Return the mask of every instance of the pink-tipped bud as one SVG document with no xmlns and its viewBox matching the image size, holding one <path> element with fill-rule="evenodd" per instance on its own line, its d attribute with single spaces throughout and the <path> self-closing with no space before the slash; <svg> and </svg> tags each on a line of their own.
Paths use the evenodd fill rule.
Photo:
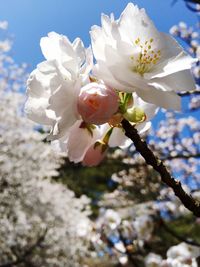
<svg viewBox="0 0 200 267">
<path fill-rule="evenodd" d="M 118 97 L 117 93 L 111 88 L 103 84 L 99 84 L 94 82 L 88 84 L 82 88 L 78 98 L 78 103 L 77 105 L 79 114 L 83 117 L 82 118 L 85 122 L 98 125 L 103 124 L 109 121 L 109 120 L 118 109 L 119 104 Z"/>
<path fill-rule="evenodd" d="M 87 150 L 87 151 L 82 162 L 82 165 L 85 166 L 91 167 L 99 165 L 104 158 L 107 152 L 107 146 L 104 144 L 102 144 L 98 142 L 94 144 Z"/>
</svg>

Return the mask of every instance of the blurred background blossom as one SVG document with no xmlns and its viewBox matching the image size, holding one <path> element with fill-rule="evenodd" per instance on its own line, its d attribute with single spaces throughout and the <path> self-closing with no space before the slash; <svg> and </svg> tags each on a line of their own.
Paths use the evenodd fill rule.
<svg viewBox="0 0 200 267">
<path fill-rule="evenodd" d="M 42 60 L 39 45 L 40 38 L 53 30 L 66 35 L 71 39 L 80 36 L 88 47 L 89 43 L 89 29 L 94 24 L 99 24 L 101 12 L 109 13 L 113 12 L 118 16 L 129 1 L 109 1 L 109 3 L 77 0 L 70 3 L 63 0 L 54 1 L 9 0 L 0 3 L 1 16 L 0 29 L 0 194 L 0 267 L 41 267 L 77 267 L 96 266 L 103 267 L 136 266 L 159 267 L 200 267 L 200 221 L 193 216 L 184 207 L 169 188 L 162 184 L 158 175 L 136 152 L 132 144 L 127 150 L 110 150 L 105 161 L 97 168 L 87 168 L 77 164 L 72 164 L 65 158 L 55 154 L 46 139 L 48 129 L 34 124 L 24 116 L 23 109 L 25 98 L 24 91 L 28 73 Z M 198 201 L 200 197 L 200 124 L 199 120 L 200 98 L 200 67 L 199 60 L 193 68 L 193 73 L 196 83 L 196 91 L 182 93 L 183 113 L 166 112 L 163 108 L 154 121 L 154 128 L 144 136 L 152 149 L 165 163 L 175 177 L 183 183 L 185 190 L 193 195 Z M 178 0 L 172 5 L 171 1 L 139 0 L 135 3 L 147 9 L 150 16 L 161 31 L 169 32 L 178 39 L 193 57 L 200 58 L 199 32 L 199 5 L 188 1 Z"/>
</svg>

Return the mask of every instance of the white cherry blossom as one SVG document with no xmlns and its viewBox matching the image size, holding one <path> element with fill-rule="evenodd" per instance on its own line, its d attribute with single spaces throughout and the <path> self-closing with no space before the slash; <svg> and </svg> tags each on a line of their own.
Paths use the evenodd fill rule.
<svg viewBox="0 0 200 267">
<path fill-rule="evenodd" d="M 89 124 L 81 120 L 77 120 L 68 130 L 65 135 L 54 141 L 52 143 L 56 151 L 60 152 L 64 152 L 68 157 L 70 161 L 77 163 L 83 161 L 84 158 L 89 148 L 95 144 L 95 142 L 100 141 L 108 147 L 117 147 L 126 148 L 133 142 L 125 136 L 124 131 L 121 127 L 113 127 L 108 123 L 103 124 L 99 126 L 96 126 L 92 124 Z M 140 134 L 142 134 L 148 130 L 151 126 L 150 120 L 154 117 L 158 110 L 157 106 L 145 102 L 134 93 L 132 95 L 133 99 L 133 103 L 129 108 L 136 108 L 136 114 L 138 109 L 142 116 L 142 120 L 135 123 L 135 127 L 136 127 Z M 112 127 L 112 130 L 109 135 L 108 132 Z M 104 140 L 106 137 L 106 141 Z"/>
<path fill-rule="evenodd" d="M 180 98 L 176 93 L 182 91 L 195 90 L 195 84 L 190 72 L 191 64 L 196 61 L 185 52 L 181 46 L 171 37 L 166 34 L 159 32 L 155 27 L 153 23 L 146 14 L 144 9 L 140 9 L 131 3 L 129 3 L 118 20 L 114 20 L 113 14 L 109 17 L 103 14 L 101 18 L 102 23 L 102 27 L 93 26 L 91 32 L 92 46 L 94 55 L 97 61 L 93 71 L 96 76 L 104 81 L 108 85 L 118 90 L 128 92 L 135 92 L 145 101 L 167 109 L 171 109 L 180 110 Z"/>
<path fill-rule="evenodd" d="M 60 35 L 54 32 L 50 32 L 47 37 L 43 37 L 40 43 L 43 54 L 46 60 L 39 64 L 35 70 L 31 74 L 27 83 L 27 89 L 28 99 L 25 106 L 25 110 L 29 118 L 38 123 L 52 126 L 52 129 L 50 139 L 55 139 L 64 136 L 68 130 L 79 118 L 77 110 L 77 97 L 80 91 L 80 88 L 87 83 L 89 78 L 88 75 L 92 66 L 92 56 L 90 48 L 85 49 L 82 42 L 79 38 L 75 39 L 73 43 L 70 42 L 66 36 Z"/>
<path fill-rule="evenodd" d="M 1 75 L 0 98 L 0 207 L 0 266 L 6 265 L 13 266 L 18 262 L 21 267 L 27 266 L 70 267 L 72 266 L 77 267 L 83 266 L 80 259 L 84 254 L 88 252 L 87 247 L 88 242 L 86 237 L 90 231 L 90 223 L 88 216 L 90 212 L 88 205 L 90 200 L 86 197 L 76 198 L 73 192 L 63 185 L 58 183 L 52 182 L 51 178 L 59 175 L 58 171 L 63 161 L 61 157 L 53 152 L 48 142 L 44 143 L 45 135 L 36 130 L 33 123 L 24 116 L 21 111 L 25 99 L 24 95 L 20 92 L 15 91 L 16 88 L 20 88 L 24 80 L 25 70 L 21 67 L 16 65 L 5 63 L 0 57 Z M 5 76 L 3 70 L 7 71 Z M 27 253 L 27 257 L 23 256 Z"/>
<path fill-rule="evenodd" d="M 192 258 L 190 259 L 195 258 L 200 256 L 200 248 L 198 247 L 193 246 L 186 244 L 184 242 L 170 248 L 167 252 L 167 257 L 170 258 L 175 259 L 179 259 L 179 258 L 183 261 Z"/>
<path fill-rule="evenodd" d="M 154 253 L 149 253 L 145 259 L 145 266 L 148 267 L 160 267 L 162 262 L 162 258 L 161 256 Z"/>
</svg>

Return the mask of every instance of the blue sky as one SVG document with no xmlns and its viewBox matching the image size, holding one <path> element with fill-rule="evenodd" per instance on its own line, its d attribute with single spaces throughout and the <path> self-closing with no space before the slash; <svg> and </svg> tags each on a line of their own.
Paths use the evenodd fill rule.
<svg viewBox="0 0 200 267">
<path fill-rule="evenodd" d="M 102 12 L 108 14 L 112 12 L 118 17 L 129 1 L 123 0 L 38 0 L 0 0 L 0 20 L 8 20 L 9 24 L 9 33 L 13 34 L 14 38 L 13 56 L 18 63 L 22 62 L 26 62 L 31 65 L 31 68 L 35 68 L 36 64 L 43 60 L 39 45 L 39 41 L 41 37 L 46 35 L 48 32 L 53 31 L 67 35 L 71 41 L 78 36 L 82 38 L 87 47 L 89 44 L 89 31 L 91 26 L 95 24 L 100 24 L 100 15 Z M 195 23 L 196 19 L 193 13 L 186 8 L 182 0 L 179 0 L 173 7 L 171 6 L 172 0 L 136 0 L 132 2 L 136 4 L 140 7 L 144 7 L 147 11 L 149 15 L 153 20 L 160 31 L 168 32 L 169 28 L 180 21 L 185 21 L 192 25 Z"/>
</svg>

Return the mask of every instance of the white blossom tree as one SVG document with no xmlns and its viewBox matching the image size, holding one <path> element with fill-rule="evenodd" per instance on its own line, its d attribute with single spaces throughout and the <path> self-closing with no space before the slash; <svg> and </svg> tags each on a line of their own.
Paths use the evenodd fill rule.
<svg viewBox="0 0 200 267">
<path fill-rule="evenodd" d="M 83 266 L 82 258 L 86 256 L 88 242 L 86 236 L 89 233 L 90 227 L 88 216 L 90 213 L 89 206 L 89 199 L 83 195 L 81 198 L 76 198 L 73 192 L 68 189 L 64 186 L 51 181 L 51 177 L 58 176 L 58 169 L 63 161 L 62 158 L 54 153 L 49 143 L 44 142 L 45 135 L 39 132 L 29 120 L 23 115 L 23 105 L 25 101 L 25 97 L 22 92 L 26 78 L 26 65 L 18 66 L 9 55 L 9 50 L 11 46 L 10 38 L 0 42 L 0 152 L 0 267 L 28 266 L 69 267 Z M 0 22 L 1 29 L 6 30 L 7 26 L 7 22 Z"/>
</svg>

